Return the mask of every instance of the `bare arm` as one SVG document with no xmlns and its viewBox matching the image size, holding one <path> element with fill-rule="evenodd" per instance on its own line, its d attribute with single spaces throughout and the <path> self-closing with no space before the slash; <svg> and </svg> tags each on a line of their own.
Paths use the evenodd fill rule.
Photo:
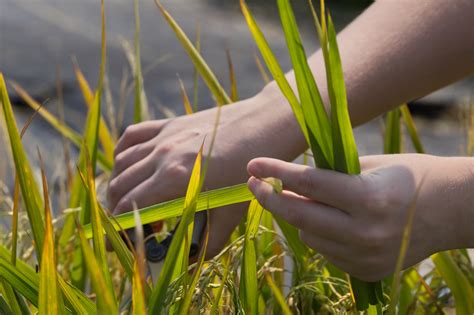
<svg viewBox="0 0 474 315">
<path fill-rule="evenodd" d="M 474 35 L 471 21 L 474 21 L 474 2 L 470 0 L 445 1 L 439 0 L 382 0 L 376 2 L 342 32 L 338 36 L 347 86 L 350 110 L 354 125 L 362 124 L 379 114 L 402 103 L 426 94 L 442 86 L 453 82 L 474 72 Z M 204 138 L 210 139 L 214 126 L 215 108 L 192 115 L 169 120 L 147 122 L 129 127 L 117 146 L 115 167 L 109 188 L 109 206 L 116 214 L 131 210 L 134 201 L 141 207 L 178 197 L 184 194 L 195 157 Z M 223 108 L 212 159 L 206 178 L 206 188 L 214 188 L 244 182 L 247 178 L 246 166 L 251 159 L 257 157 L 270 157 L 291 161 L 306 149 L 306 144 L 290 108 L 273 82 L 256 96 Z M 211 211 L 210 253 L 216 253 L 226 241 L 232 229 L 239 222 L 245 206 L 236 205 L 225 211 Z M 316 77 L 322 94 L 326 100 L 324 71 L 321 53 L 317 52 L 309 59 Z M 287 77 L 294 84 L 293 76 L 290 72 Z"/>
</svg>

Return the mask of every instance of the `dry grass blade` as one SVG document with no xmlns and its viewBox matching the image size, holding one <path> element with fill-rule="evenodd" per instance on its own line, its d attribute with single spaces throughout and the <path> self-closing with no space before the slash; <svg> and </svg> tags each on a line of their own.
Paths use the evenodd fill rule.
<svg viewBox="0 0 474 315">
<path fill-rule="evenodd" d="M 159 0 L 154 0 L 157 6 L 170 26 L 173 30 L 175 32 L 176 36 L 188 54 L 193 63 L 211 92 L 214 96 L 218 104 L 219 105 L 223 105 L 228 104 L 232 102 L 222 86 L 220 84 L 215 75 L 204 60 L 198 51 L 177 23 L 163 6 Z"/>
</svg>

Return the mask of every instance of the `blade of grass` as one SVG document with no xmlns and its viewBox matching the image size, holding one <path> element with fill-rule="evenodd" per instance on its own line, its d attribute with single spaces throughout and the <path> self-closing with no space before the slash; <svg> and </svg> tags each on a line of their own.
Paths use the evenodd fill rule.
<svg viewBox="0 0 474 315">
<path fill-rule="evenodd" d="M 457 265 L 454 260 L 450 255 L 449 252 L 441 252 L 430 256 L 437 270 L 441 275 L 451 291 L 454 297 L 456 310 L 456 314 L 472 314 L 474 311 L 474 291 L 469 281 Z"/>
<path fill-rule="evenodd" d="M 134 123 L 138 123 L 144 120 L 148 119 L 148 104 L 145 93 L 143 85 L 143 79 L 141 66 L 140 45 L 140 23 L 139 4 L 139 0 L 134 0 L 135 33 L 134 37 L 135 55 L 135 88 L 134 119 Z"/>
<path fill-rule="evenodd" d="M 213 190 L 212 190 L 198 194 L 196 212 L 210 209 L 219 208 L 228 205 L 249 201 L 253 199 L 253 195 L 248 189 L 246 183 Z M 179 198 L 174 200 L 169 201 L 143 208 L 138 210 L 139 212 L 142 224 L 152 223 L 158 221 L 180 216 L 183 214 L 184 198 Z M 113 223 L 115 230 L 133 228 L 135 225 L 133 214 L 129 213 L 125 213 L 116 217 L 116 221 Z M 86 237 L 88 238 L 92 237 L 90 225 L 85 225 L 84 229 Z"/>
<path fill-rule="evenodd" d="M 113 164 L 115 142 L 107 125 L 105 120 L 101 114 L 100 120 L 99 133 L 99 138 L 104 151 L 104 155 L 107 160 L 109 164 Z M 94 104 L 94 94 L 91 89 L 89 84 L 85 78 L 76 60 L 73 58 L 73 64 L 75 75 L 84 98 L 85 102 L 90 109 Z"/>
<path fill-rule="evenodd" d="M 215 75 L 204 60 L 199 52 L 189 39 L 181 28 L 159 1 L 160 0 L 155 0 L 155 3 L 170 26 L 175 33 L 178 39 L 189 56 L 195 67 L 199 72 L 204 81 L 214 96 L 218 104 L 218 105 L 222 105 L 233 103 L 217 79 Z"/>
<path fill-rule="evenodd" d="M 310 141 L 308 136 L 308 132 L 300 104 L 297 98 L 287 80 L 284 73 L 263 34 L 250 12 L 244 0 L 240 0 L 241 10 L 246 20 L 252 35 L 269 70 L 277 83 L 280 89 L 288 101 L 298 122 L 302 132 L 309 144 Z"/>
<path fill-rule="evenodd" d="M 421 141 L 415 124 L 407 104 L 402 104 L 400 108 L 401 113 L 413 145 L 417 153 L 425 153 L 425 151 Z"/>
<path fill-rule="evenodd" d="M 174 235 L 167 254 L 163 267 L 152 294 L 149 306 L 150 313 L 155 314 L 161 314 L 164 308 L 164 303 L 168 287 L 174 276 L 183 272 L 187 272 L 187 268 L 182 270 L 183 264 L 186 268 L 189 257 L 189 241 L 188 246 L 184 246 L 183 241 L 186 235 L 190 235 L 189 227 L 194 220 L 194 216 L 197 206 L 197 200 L 202 185 L 201 176 L 201 168 L 202 146 L 196 158 L 196 159 L 188 186 L 187 192 L 184 201 L 183 215 Z M 185 262 L 184 264 L 176 259 L 180 256 Z"/>
<path fill-rule="evenodd" d="M 265 273 L 265 277 L 266 281 L 279 305 L 283 314 L 287 315 L 291 315 L 292 313 L 282 293 L 278 287 L 277 286 L 272 277 L 269 273 Z"/>
<path fill-rule="evenodd" d="M 211 309 L 210 314 L 215 315 L 220 314 L 219 312 L 219 308 L 221 301 L 222 294 L 224 290 L 225 284 L 228 278 L 230 271 L 230 265 L 231 261 L 230 254 L 226 254 L 224 258 L 224 274 L 222 278 L 215 298 L 212 304 L 212 308 Z"/>
<path fill-rule="evenodd" d="M 16 170 L 19 180 L 23 198 L 32 230 L 36 253 L 38 258 L 41 257 L 44 234 L 44 227 L 42 215 L 41 216 L 42 201 L 37 184 L 35 181 L 33 173 L 25 152 L 19 135 L 5 83 L 4 78 L 2 73 L 0 73 L 0 98 L 7 127 L 12 152 Z"/>
<path fill-rule="evenodd" d="M 335 31 L 331 16 L 328 16 L 328 26 L 327 33 L 328 37 L 329 53 L 329 66 L 328 88 L 334 93 L 335 104 L 332 101 L 331 112 L 334 147 L 335 170 L 344 172 L 348 174 L 359 174 L 360 170 L 359 159 L 348 110 L 347 98 L 341 61 L 337 44 Z"/>
<path fill-rule="evenodd" d="M 307 62 L 307 59 L 300 36 L 292 8 L 288 0 L 278 0 L 278 6 L 281 20 L 286 40 L 294 71 L 305 121 L 309 132 L 310 146 L 313 152 L 318 166 L 322 168 L 333 169 L 334 161 L 330 120 L 327 114 L 319 91 L 310 68 Z"/>
<path fill-rule="evenodd" d="M 12 315 L 14 314 L 12 310 L 7 302 L 1 294 L 0 295 L 0 313 L 3 314 L 8 315 Z M 21 310 L 19 309 L 15 311 L 17 315 L 21 313 Z"/>
<path fill-rule="evenodd" d="M 20 305 L 20 302 L 15 291 L 11 285 L 0 276 L 0 314 L 4 314 L 2 312 L 6 314 L 17 314 L 23 314 L 22 309 Z M 5 305 L 1 304 L 5 302 Z M 6 300 L 2 299 L 5 298 Z"/>
<path fill-rule="evenodd" d="M 186 114 L 189 115 L 193 114 L 193 108 L 191 104 L 185 88 L 183 83 L 179 76 L 178 75 L 178 80 L 180 87 L 181 93 L 183 98 L 183 102 Z"/>
<path fill-rule="evenodd" d="M 270 79 L 260 59 L 257 54 L 254 54 L 254 56 L 255 62 L 260 73 L 262 77 L 263 82 L 267 84 L 270 83 Z"/>
<path fill-rule="evenodd" d="M 136 243 L 135 258 L 133 275 L 132 282 L 132 314 L 137 315 L 142 315 L 146 314 L 146 305 L 144 292 L 145 274 L 145 268 L 144 263 L 145 261 L 144 246 L 143 227 L 140 221 L 139 216 L 136 211 L 136 207 L 134 207 L 134 216 L 136 224 L 135 232 L 136 236 Z"/>
<path fill-rule="evenodd" d="M 401 112 L 399 108 L 396 108 L 387 113 L 385 121 L 384 149 L 384 154 L 392 154 L 401 153 L 402 149 L 402 145 L 401 122 Z"/>
<path fill-rule="evenodd" d="M 255 199 L 250 202 L 247 218 L 245 237 L 243 252 L 243 257 L 239 290 L 241 300 L 242 300 L 245 310 L 252 314 L 258 314 L 258 284 L 257 269 L 256 238 L 261 217 L 264 210 L 262 206 Z"/>
<path fill-rule="evenodd" d="M 194 268 L 193 274 L 190 283 L 189 287 L 187 288 L 187 292 L 180 307 L 179 312 L 180 315 L 185 315 L 190 313 L 190 307 L 192 300 L 201 272 L 204 263 L 209 237 L 209 220 L 206 220 L 206 224 L 207 224 L 204 236 L 203 245 L 198 258 L 197 263 Z"/>
<path fill-rule="evenodd" d="M 237 84 L 235 76 L 235 72 L 230 51 L 229 49 L 226 49 L 226 54 L 229 72 L 229 80 L 231 88 L 231 98 L 232 102 L 237 102 L 239 98 L 238 95 Z"/>
<path fill-rule="evenodd" d="M 96 259 L 94 254 L 87 241 L 81 228 L 78 225 L 78 232 L 83 253 L 85 258 L 84 261 L 91 276 L 90 278 L 92 287 L 96 294 L 97 300 L 97 312 L 100 314 L 117 314 L 117 306 L 114 302 L 113 296 L 107 285 L 102 269 Z"/>
<path fill-rule="evenodd" d="M 106 253 L 105 244 L 104 231 L 100 214 L 101 209 L 98 205 L 95 187 L 94 175 L 91 162 L 87 157 L 87 178 L 83 179 L 88 200 L 87 204 L 89 207 L 90 219 L 93 236 L 93 247 L 97 263 L 101 269 L 107 288 L 111 294 L 114 304 L 116 304 L 116 299 L 111 276 L 109 271 L 109 267 Z"/>
<path fill-rule="evenodd" d="M 196 112 L 198 111 L 198 101 L 199 81 L 199 72 L 196 66 L 194 66 L 193 79 L 194 84 L 193 85 L 193 111 Z M 201 27 L 199 22 L 197 22 L 196 25 L 196 33 L 195 44 L 196 50 L 200 55 L 201 51 Z"/>
<path fill-rule="evenodd" d="M 34 305 L 38 307 L 39 285 L 39 276 L 33 268 L 21 260 L 17 260 L 16 265 L 12 265 L 9 261 L 11 254 L 6 248 L 0 245 L 0 274 L 8 283 L 16 288 L 18 292 Z M 83 292 L 67 283 L 58 275 L 57 279 L 67 303 L 68 308 L 79 314 L 95 314 L 95 306 L 90 299 L 87 298 Z"/>
<path fill-rule="evenodd" d="M 404 228 L 403 233 L 402 239 L 393 278 L 390 294 L 390 306 L 388 311 L 388 315 L 395 314 L 397 302 L 399 297 L 401 277 L 401 273 L 410 241 L 410 237 L 412 229 L 415 214 L 416 210 L 416 203 L 422 186 L 425 178 L 424 176 L 416 189 L 415 193 L 411 202 L 408 208 L 408 212 L 407 221 Z"/>
<path fill-rule="evenodd" d="M 94 104 L 90 108 L 86 120 L 86 125 L 84 130 L 83 141 L 79 156 L 78 169 L 74 177 L 70 195 L 69 208 L 76 208 L 80 207 L 79 218 L 80 224 L 84 224 L 89 223 L 90 217 L 90 206 L 88 202 L 87 194 L 81 178 L 81 174 L 86 174 L 89 157 L 92 168 L 92 174 L 95 174 L 99 139 L 99 131 L 101 112 L 101 102 L 106 61 L 106 40 L 105 17 L 104 1 L 101 1 L 101 58 L 98 87 L 94 97 Z M 84 288 L 86 276 L 86 271 L 83 254 L 80 247 L 77 243 L 73 254 L 73 265 L 71 275 L 74 285 L 80 289 Z M 69 241 L 74 232 L 75 217 L 72 213 L 67 216 L 59 242 L 61 246 L 65 246 Z"/>
<path fill-rule="evenodd" d="M 58 284 L 56 266 L 56 262 L 53 230 L 48 187 L 46 177 L 44 170 L 44 166 L 42 162 L 41 155 L 39 155 L 41 166 L 41 170 L 45 210 L 45 234 L 40 266 L 39 297 L 39 314 L 49 315 L 64 314 L 65 312 L 65 308 Z"/>
<path fill-rule="evenodd" d="M 37 102 L 20 86 L 14 82 L 10 82 L 13 89 L 25 102 L 29 106 L 36 111 L 54 128 L 61 134 L 68 139 L 75 145 L 80 149 L 82 145 L 82 137 L 77 133 L 66 125 L 64 124 L 56 117 Z M 106 158 L 103 152 L 98 152 L 98 162 L 102 169 L 106 172 L 112 172 L 113 161 Z"/>
</svg>

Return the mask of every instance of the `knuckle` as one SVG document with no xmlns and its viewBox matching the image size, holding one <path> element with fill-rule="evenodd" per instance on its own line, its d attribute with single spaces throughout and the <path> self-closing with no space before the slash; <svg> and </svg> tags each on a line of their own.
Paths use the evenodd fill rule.
<svg viewBox="0 0 474 315">
<path fill-rule="evenodd" d="M 109 199 L 115 199 L 117 196 L 118 195 L 119 187 L 117 178 L 113 178 L 109 183 L 108 188 L 108 193 Z"/>
<path fill-rule="evenodd" d="M 164 155 L 170 153 L 175 147 L 176 146 L 172 143 L 164 143 L 156 148 L 154 152 L 156 156 Z"/>
<path fill-rule="evenodd" d="M 132 210 L 132 200 L 128 197 L 123 197 L 118 203 L 114 211 L 120 213 L 130 211 Z"/>
<path fill-rule="evenodd" d="M 179 179 L 177 180 L 183 179 L 185 179 L 190 176 L 190 172 L 187 167 L 183 165 L 180 163 L 174 163 L 170 164 L 163 170 L 164 174 L 163 174 L 165 178 L 172 179 Z"/>
</svg>

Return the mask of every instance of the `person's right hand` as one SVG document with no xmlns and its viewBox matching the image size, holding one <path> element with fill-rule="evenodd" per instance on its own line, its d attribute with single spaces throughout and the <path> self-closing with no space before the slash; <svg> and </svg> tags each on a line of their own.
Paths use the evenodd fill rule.
<svg viewBox="0 0 474 315">
<path fill-rule="evenodd" d="M 109 207 L 115 215 L 132 210 L 134 201 L 139 208 L 184 196 L 197 153 L 204 140 L 203 158 L 206 158 L 216 119 L 216 108 L 172 119 L 151 121 L 129 126 L 116 145 L 114 170 L 110 179 L 108 193 Z M 222 108 L 221 117 L 203 191 L 245 182 L 247 178 L 246 165 L 253 158 L 259 156 L 270 156 L 289 160 L 297 156 L 299 149 L 294 145 L 298 141 L 293 141 L 292 145 L 288 145 L 282 140 L 292 134 L 288 129 L 282 128 L 265 133 L 265 128 L 271 128 L 276 123 L 281 124 L 283 119 L 295 120 L 284 109 L 285 116 L 276 111 L 269 113 L 259 111 L 259 106 L 269 99 L 256 97 Z M 246 209 L 246 203 L 210 211 L 210 234 L 208 248 L 208 257 L 217 254 L 226 243 L 233 229 L 239 222 Z M 275 104 L 276 108 L 286 106 L 286 104 Z"/>
</svg>

